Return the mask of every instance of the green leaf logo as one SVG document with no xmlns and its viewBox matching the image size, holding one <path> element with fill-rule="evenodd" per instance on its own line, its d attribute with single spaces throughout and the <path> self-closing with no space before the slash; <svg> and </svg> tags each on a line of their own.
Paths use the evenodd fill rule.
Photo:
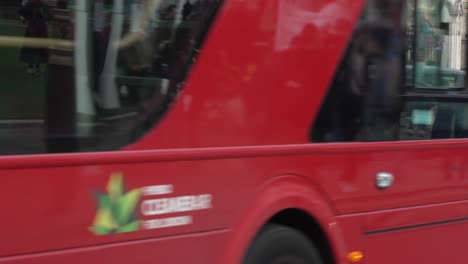
<svg viewBox="0 0 468 264">
<path fill-rule="evenodd" d="M 115 173 L 111 175 L 107 188 L 107 194 L 100 192 L 96 193 L 98 208 L 93 224 L 90 229 L 95 235 L 102 235 L 135 231 L 139 229 L 140 223 L 136 215 L 136 208 L 141 196 L 141 189 L 134 189 L 126 192 L 122 173 Z"/>
</svg>

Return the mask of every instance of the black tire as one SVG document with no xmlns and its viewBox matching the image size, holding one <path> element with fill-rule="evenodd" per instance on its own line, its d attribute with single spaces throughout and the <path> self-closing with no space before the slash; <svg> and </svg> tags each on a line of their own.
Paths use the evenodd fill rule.
<svg viewBox="0 0 468 264">
<path fill-rule="evenodd" d="M 275 224 L 269 224 L 259 234 L 248 251 L 244 260 L 243 264 L 323 264 L 319 252 L 309 238 L 299 231 L 291 227 Z"/>
</svg>

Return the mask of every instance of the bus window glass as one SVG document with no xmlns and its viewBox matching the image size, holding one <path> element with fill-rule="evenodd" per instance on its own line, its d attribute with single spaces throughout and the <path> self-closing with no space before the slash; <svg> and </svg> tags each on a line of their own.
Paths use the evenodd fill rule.
<svg viewBox="0 0 468 264">
<path fill-rule="evenodd" d="M 443 1 L 439 0 L 415 0 L 407 2 L 408 10 L 407 36 L 408 44 L 406 56 L 406 82 L 408 89 L 405 106 L 402 112 L 399 137 L 404 140 L 429 139 L 464 138 L 468 137 L 468 100 L 466 86 L 466 35 L 467 15 L 462 1 L 456 0 Z"/>
<path fill-rule="evenodd" d="M 441 0 L 419 0 L 415 1 L 408 1 L 410 19 L 408 19 L 410 38 L 413 38 L 412 45 L 408 53 L 407 76 L 414 88 L 419 89 L 465 89 L 465 83 L 466 61 L 465 55 L 466 51 L 466 16 L 464 12 L 462 1 L 456 0 L 443 1 Z"/>
<path fill-rule="evenodd" d="M 22 1 L 1 1 L 0 6 L 0 113 L 0 155 L 116 150 L 139 139 L 153 128 L 167 111 L 182 87 L 188 72 L 195 61 L 210 26 L 220 5 L 220 0 L 189 0 L 185 1 L 167 0 L 156 1 L 150 0 L 26 0 Z"/>
<path fill-rule="evenodd" d="M 465 82 L 466 62 L 466 37 L 467 13 L 461 1 L 455 0 L 444 1 L 440 0 L 368 0 L 357 27 L 343 57 L 311 132 L 311 141 L 318 142 L 393 141 L 398 140 L 419 140 L 461 138 L 468 138 L 468 93 Z"/>
<path fill-rule="evenodd" d="M 401 110 L 404 79 L 404 46 L 405 41 L 404 28 L 404 1 L 398 0 L 368 0 L 346 49 L 318 116 L 312 128 L 311 135 L 311 140 L 315 142 L 343 142 L 366 141 L 389 141 L 398 139 L 398 130 Z"/>
</svg>

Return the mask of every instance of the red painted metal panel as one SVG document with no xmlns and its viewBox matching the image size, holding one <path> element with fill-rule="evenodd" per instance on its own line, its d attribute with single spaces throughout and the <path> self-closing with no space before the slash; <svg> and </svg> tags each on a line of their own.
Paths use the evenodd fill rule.
<svg viewBox="0 0 468 264">
<path fill-rule="evenodd" d="M 308 144 L 308 132 L 362 8 L 363 1 L 320 0 L 316 1 L 227 0 L 185 88 L 165 117 L 151 133 L 125 150 L 115 152 L 7 157 L 0 158 L 0 198 L 2 204 L 0 263 L 81 263 L 85 262 L 140 263 L 225 263 L 239 259 L 262 223 L 276 212 L 288 207 L 299 207 L 314 216 L 329 236 L 338 263 L 344 263 L 344 255 L 349 250 L 364 250 L 370 263 L 423 262 L 428 264 L 437 263 L 448 257 L 450 251 L 459 252 L 466 243 L 465 234 L 467 224 L 463 222 L 413 231 L 396 231 L 366 237 L 364 232 L 442 220 L 458 219 L 466 214 L 464 199 L 468 201 L 468 142 L 464 140 L 336 144 Z M 175 189 L 161 198 L 209 193 L 213 196 L 212 209 L 189 212 L 193 222 L 189 225 L 98 236 L 89 231 L 97 210 L 93 189 L 104 190 L 112 173 L 122 172 L 128 189 L 171 184 Z M 383 171 L 393 173 L 395 177 L 394 185 L 385 191 L 375 188 L 375 174 Z M 425 246 L 414 246 L 414 255 L 403 254 L 393 258 L 384 249 L 391 247 L 402 250 L 418 243 Z M 452 249 L 441 242 L 430 244 L 430 239 L 437 236 L 456 245 Z M 417 259 L 426 252 L 438 249 L 436 258 Z M 229 235 L 212 230 L 233 230 Z M 186 216 L 185 211 L 170 216 Z M 232 257 L 224 262 L 219 260 L 227 256 Z M 280 180 L 280 185 L 268 184 Z M 183 235 L 212 232 L 198 235 Z"/>
</svg>

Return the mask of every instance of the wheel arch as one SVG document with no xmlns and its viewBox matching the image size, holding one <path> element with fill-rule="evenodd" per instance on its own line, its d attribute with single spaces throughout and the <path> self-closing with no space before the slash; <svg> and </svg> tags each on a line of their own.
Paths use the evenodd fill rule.
<svg viewBox="0 0 468 264">
<path fill-rule="evenodd" d="M 256 197 L 247 207 L 243 209 L 234 225 L 223 255 L 222 263 L 242 263 L 242 260 L 249 247 L 263 227 L 270 223 L 279 223 L 284 224 L 302 231 L 315 242 L 322 239 L 322 244 L 315 246 L 322 247 L 327 251 L 322 253 L 326 264 L 340 263 L 340 256 L 344 256 L 346 247 L 338 224 L 335 217 L 335 214 L 328 200 L 310 180 L 304 177 L 295 175 L 284 175 L 275 177 L 264 184 L 259 188 Z"/>
</svg>

